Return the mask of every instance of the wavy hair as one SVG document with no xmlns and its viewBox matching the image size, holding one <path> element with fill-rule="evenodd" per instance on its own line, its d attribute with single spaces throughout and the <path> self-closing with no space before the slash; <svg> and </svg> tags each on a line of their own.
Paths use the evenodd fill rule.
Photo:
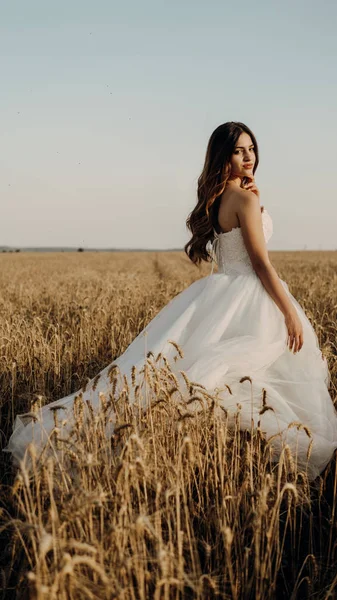
<svg viewBox="0 0 337 600">
<path fill-rule="evenodd" d="M 220 125 L 213 131 L 208 142 L 203 170 L 198 179 L 197 195 L 198 199 L 196 206 L 188 216 L 185 224 L 192 233 L 192 239 L 184 246 L 184 250 L 192 262 L 197 265 L 204 259 L 207 263 L 212 258 L 206 248 L 209 241 L 214 242 L 214 228 L 216 227 L 221 195 L 225 189 L 231 170 L 230 160 L 239 137 L 244 132 L 249 134 L 255 147 L 255 163 L 253 169 L 254 174 L 259 162 L 259 155 L 257 141 L 251 130 L 244 123 L 231 121 Z"/>
</svg>

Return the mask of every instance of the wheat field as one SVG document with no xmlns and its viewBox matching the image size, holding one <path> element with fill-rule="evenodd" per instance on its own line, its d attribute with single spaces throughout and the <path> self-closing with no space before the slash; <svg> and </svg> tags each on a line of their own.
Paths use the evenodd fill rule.
<svg viewBox="0 0 337 600">
<path fill-rule="evenodd" d="M 191 381 L 180 392 L 167 364 L 159 371 L 151 354 L 146 364 L 149 400 L 145 413 L 129 403 L 127 385 L 117 398 L 113 375 L 109 398 L 102 398 L 102 413 L 85 418 L 80 396 L 74 407 L 76 419 L 72 445 L 62 444 L 55 426 L 55 443 L 62 451 L 62 461 L 52 456 L 40 462 L 31 451 L 32 471 L 14 469 L 6 453 L 1 452 L 1 598 L 64 600 L 231 599 L 276 599 L 337 598 L 337 476 L 334 458 L 319 479 L 309 483 L 305 473 L 299 471 L 286 447 L 277 464 L 271 462 L 271 450 L 258 429 L 241 431 L 238 423 L 230 430 L 214 411 L 214 399 Z M 0 257 L 1 433 L 2 448 L 6 445 L 16 413 L 26 412 L 76 391 L 127 349 L 129 344 L 168 301 L 194 281 L 210 273 L 210 263 L 195 268 L 183 252 L 2 253 Z M 312 322 L 331 372 L 330 393 L 337 408 L 337 251 L 270 252 L 271 261 Z M 107 440 L 103 431 L 111 409 L 118 419 L 114 436 Z M 199 394 L 201 410 L 192 416 L 186 409 L 186 400 Z"/>
</svg>

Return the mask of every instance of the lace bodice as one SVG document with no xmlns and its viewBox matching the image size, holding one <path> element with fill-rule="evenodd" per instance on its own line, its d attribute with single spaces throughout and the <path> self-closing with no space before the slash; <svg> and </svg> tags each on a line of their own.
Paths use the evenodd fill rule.
<svg viewBox="0 0 337 600">
<path fill-rule="evenodd" d="M 231 231 L 218 234 L 214 229 L 215 237 L 212 244 L 213 255 L 211 275 L 213 273 L 214 263 L 215 259 L 218 266 L 218 273 L 234 274 L 255 272 L 252 265 L 251 261 L 242 236 L 241 227 L 235 227 Z M 261 214 L 264 236 L 267 244 L 273 233 L 273 224 L 272 219 L 265 207 Z"/>
</svg>

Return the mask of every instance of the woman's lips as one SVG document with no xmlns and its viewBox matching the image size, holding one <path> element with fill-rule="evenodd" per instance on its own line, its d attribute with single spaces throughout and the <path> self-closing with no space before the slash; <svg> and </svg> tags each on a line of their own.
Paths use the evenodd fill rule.
<svg viewBox="0 0 337 600">
<path fill-rule="evenodd" d="M 244 165 L 244 168 L 248 169 L 246 168 L 252 168 L 253 165 Z"/>
</svg>

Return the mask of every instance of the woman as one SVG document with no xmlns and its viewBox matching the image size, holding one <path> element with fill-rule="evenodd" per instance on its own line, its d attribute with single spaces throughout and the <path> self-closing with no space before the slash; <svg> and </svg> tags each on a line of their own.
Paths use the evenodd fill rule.
<svg viewBox="0 0 337 600">
<path fill-rule="evenodd" d="M 208 143 L 204 167 L 198 181 L 198 202 L 186 221 L 192 235 L 184 250 L 194 264 L 209 260 L 208 243 L 212 242 L 212 260 L 217 259 L 218 271 L 196 281 L 172 299 L 150 322 L 128 347 L 126 351 L 87 385 L 85 391 L 79 390 L 42 408 L 38 418 L 25 423 L 24 415 L 18 415 L 6 450 L 17 460 L 23 459 L 27 445 L 33 438 L 37 447 L 41 449 L 54 425 L 54 409 L 62 407 L 70 424 L 70 413 L 76 397 L 81 392 L 84 400 L 90 400 L 96 410 L 100 405 L 99 392 L 107 393 L 111 389 L 110 374 L 114 365 L 130 384 L 132 367 L 140 371 L 147 353 L 151 350 L 154 356 L 160 353 L 170 360 L 174 350 L 172 340 L 180 347 L 180 359 L 170 366 L 179 382 L 183 383 L 182 371 L 189 381 L 197 382 L 211 393 L 216 391 L 220 406 L 226 413 L 230 423 L 240 408 L 240 428 L 245 429 L 259 424 L 267 439 L 272 437 L 276 460 L 285 442 L 289 445 L 300 467 L 307 470 L 310 480 L 318 476 L 329 462 L 337 445 L 337 414 L 328 390 L 330 375 L 326 359 L 322 355 L 315 332 L 302 308 L 291 294 L 286 283 L 280 279 L 268 256 L 267 244 L 273 232 L 273 223 L 268 211 L 260 207 L 259 192 L 253 177 L 259 162 L 258 144 L 252 131 L 241 122 L 229 122 L 216 127 Z M 106 433 L 113 433 L 113 422 Z"/>
</svg>

